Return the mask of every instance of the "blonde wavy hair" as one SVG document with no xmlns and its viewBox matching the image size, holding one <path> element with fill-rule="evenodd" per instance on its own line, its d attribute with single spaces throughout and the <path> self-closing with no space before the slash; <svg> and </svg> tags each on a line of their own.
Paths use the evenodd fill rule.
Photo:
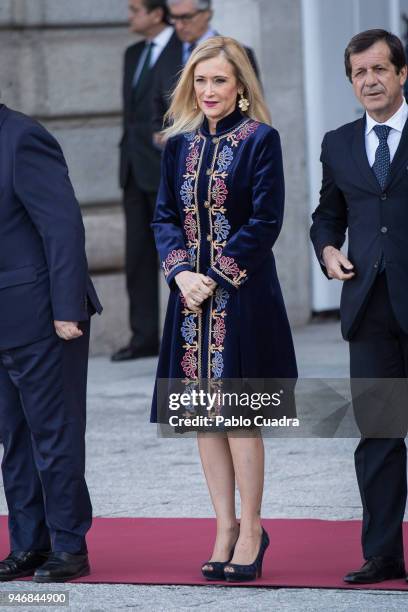
<svg viewBox="0 0 408 612">
<path fill-rule="evenodd" d="M 247 52 L 236 40 L 228 37 L 216 36 L 204 41 L 195 48 L 181 73 L 177 84 L 171 96 L 171 105 L 164 118 L 164 123 L 170 124 L 162 133 L 166 139 L 179 133 L 192 132 L 200 127 L 205 115 L 197 105 L 194 87 L 194 75 L 196 66 L 201 62 L 217 57 L 221 55 L 231 64 L 239 86 L 243 88 L 243 94 L 248 100 L 250 104 L 249 108 L 245 115 L 258 121 L 271 125 L 271 118 L 257 77 L 248 58 Z"/>
</svg>

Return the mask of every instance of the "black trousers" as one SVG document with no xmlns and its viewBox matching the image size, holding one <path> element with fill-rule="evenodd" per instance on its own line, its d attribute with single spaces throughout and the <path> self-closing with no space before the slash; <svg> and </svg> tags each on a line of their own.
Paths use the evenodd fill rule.
<svg viewBox="0 0 408 612">
<path fill-rule="evenodd" d="M 406 448 L 401 426 L 392 437 L 382 437 L 381 432 L 387 432 L 397 419 L 401 420 L 401 386 L 406 384 L 408 369 L 408 336 L 400 327 L 394 315 L 389 297 L 385 271 L 377 277 L 355 334 L 350 342 L 350 373 L 354 408 L 362 436 L 355 453 L 355 467 L 363 508 L 362 546 L 365 559 L 375 556 L 394 557 L 403 557 L 403 544 L 402 525 L 407 495 L 406 462 Z M 360 379 L 382 379 L 366 393 L 361 394 L 361 386 L 367 384 Z M 372 429 L 374 422 L 382 422 L 372 438 L 366 433 Z M 408 394 L 404 391 L 403 395 L 408 404 Z M 387 382 L 383 379 L 402 379 Z M 408 409 L 404 401 L 405 416 Z M 394 382 L 402 382 L 396 386 Z M 396 387 L 397 399 L 394 392 Z"/>
<path fill-rule="evenodd" d="M 158 261 L 153 232 L 150 226 L 153 218 L 157 193 L 153 192 L 146 192 L 139 189 L 131 173 L 130 172 L 124 190 L 124 206 L 126 225 L 126 248 L 125 259 L 127 288 L 129 299 L 129 311 L 130 325 L 132 333 L 131 344 L 134 348 L 157 348 L 159 343 L 159 290 Z"/>
<path fill-rule="evenodd" d="M 9 511 L 10 549 L 18 551 L 48 550 L 68 552 L 73 554 L 86 552 L 85 536 L 92 524 L 92 507 L 85 479 L 86 389 L 90 322 L 80 322 L 83 336 L 72 341 L 64 341 L 55 334 L 26 346 L 0 351 L 0 431 L 4 446 L 2 469 L 5 494 Z"/>
</svg>

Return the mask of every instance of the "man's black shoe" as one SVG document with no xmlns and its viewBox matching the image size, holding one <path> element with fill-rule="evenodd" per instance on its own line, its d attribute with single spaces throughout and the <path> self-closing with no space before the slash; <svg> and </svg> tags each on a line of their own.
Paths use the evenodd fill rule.
<svg viewBox="0 0 408 612">
<path fill-rule="evenodd" d="M 49 551 L 12 551 L 4 560 L 0 561 L 0 581 L 8 581 L 33 575 L 36 569 L 45 563 L 49 555 Z"/>
<path fill-rule="evenodd" d="M 405 567 L 403 558 L 372 557 L 364 563 L 360 570 L 355 571 L 348 574 L 344 577 L 344 581 L 351 584 L 365 584 L 381 582 L 387 580 L 403 578 L 405 577 Z"/>
<path fill-rule="evenodd" d="M 158 354 L 158 347 L 136 348 L 129 345 L 120 349 L 114 353 L 111 357 L 111 361 L 115 362 L 119 362 L 123 361 L 132 360 L 145 357 L 156 357 Z"/>
<path fill-rule="evenodd" d="M 87 554 L 73 554 L 65 552 L 52 552 L 46 562 L 34 572 L 33 582 L 63 582 L 85 576 L 90 574 L 90 567 Z"/>
</svg>

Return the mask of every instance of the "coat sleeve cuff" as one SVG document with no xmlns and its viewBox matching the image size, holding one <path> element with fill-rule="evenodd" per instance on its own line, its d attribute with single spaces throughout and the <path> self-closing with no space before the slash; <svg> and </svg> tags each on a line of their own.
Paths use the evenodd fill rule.
<svg viewBox="0 0 408 612">
<path fill-rule="evenodd" d="M 193 271 L 191 265 L 188 263 L 180 263 L 172 268 L 171 272 L 165 277 L 168 284 L 170 288 L 176 288 L 176 285 L 174 280 L 177 274 L 183 271 Z"/>
<path fill-rule="evenodd" d="M 234 276 L 229 277 L 219 269 L 214 265 L 207 270 L 207 275 L 220 285 L 226 289 L 231 289 L 231 287 L 238 289 L 247 279 L 246 271 L 244 271 L 245 276 Z"/>
<path fill-rule="evenodd" d="M 53 309 L 53 315 L 54 321 L 79 322 L 88 320 L 90 317 L 90 313 L 86 309 L 68 310 L 57 309 Z"/>
<path fill-rule="evenodd" d="M 328 276 L 327 269 L 324 262 L 323 255 L 323 251 L 326 246 L 332 246 L 328 243 L 326 242 L 322 244 L 324 245 L 318 247 L 317 255 L 319 264 L 323 273 L 326 277 L 328 280 L 332 280 L 332 278 Z"/>
<path fill-rule="evenodd" d="M 192 271 L 192 267 L 189 260 L 189 256 L 188 252 L 184 249 L 173 249 L 167 256 L 165 260 L 162 263 L 162 267 L 164 272 L 165 278 L 171 288 L 173 284 L 172 282 L 174 278 L 179 272 L 187 270 L 188 271 Z"/>
</svg>

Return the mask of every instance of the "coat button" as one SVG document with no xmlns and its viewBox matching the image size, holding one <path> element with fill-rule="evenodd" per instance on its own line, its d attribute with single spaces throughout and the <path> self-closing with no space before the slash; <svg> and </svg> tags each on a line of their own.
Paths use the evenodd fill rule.
<svg viewBox="0 0 408 612">
<path fill-rule="evenodd" d="M 386 234 L 388 230 L 388 228 L 384 226 L 382 226 L 380 231 L 382 232 L 380 233 Z"/>
<path fill-rule="evenodd" d="M 212 239 L 211 235 L 207 235 L 207 241 L 209 241 L 209 243 Z"/>
<path fill-rule="evenodd" d="M 212 169 L 207 169 L 206 173 L 208 177 L 209 176 L 212 174 Z"/>
<path fill-rule="evenodd" d="M 210 203 L 207 201 L 204 202 L 204 207 L 207 208 L 211 207 L 210 206 Z"/>
<path fill-rule="evenodd" d="M 383 193 L 381 196 L 381 200 L 383 201 L 387 200 L 387 196 L 388 197 L 386 193 Z"/>
<path fill-rule="evenodd" d="M 218 137 L 214 137 L 212 140 L 213 145 L 214 144 L 218 144 L 219 143 L 219 139 Z"/>
<path fill-rule="evenodd" d="M 379 264 L 377 263 L 379 262 L 376 262 L 373 267 L 376 269 L 377 269 Z"/>
</svg>

